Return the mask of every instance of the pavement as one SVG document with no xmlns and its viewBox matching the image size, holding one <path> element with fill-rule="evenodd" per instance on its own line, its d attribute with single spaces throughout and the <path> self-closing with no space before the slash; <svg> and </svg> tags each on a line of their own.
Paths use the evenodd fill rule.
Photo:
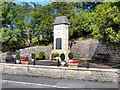
<svg viewBox="0 0 120 90">
<path fill-rule="evenodd" d="M 93 90 L 96 89 L 94 90 L 104 89 L 113 90 L 117 90 L 118 86 L 118 84 L 110 83 L 105 83 L 90 81 L 73 80 L 61 79 L 55 79 L 43 77 L 39 77 L 25 76 L 21 76 L 11 75 L 3 74 L 2 77 L 3 81 L 2 79 L 2 88 L 52 88 L 65 89 L 65 88 L 69 90 L 68 88 L 72 88 L 70 90 L 73 88 L 77 88 L 75 90 L 78 88 L 87 88 L 85 89 L 91 88 L 95 88 L 91 90 Z"/>
<path fill-rule="evenodd" d="M 35 63 L 37 65 L 51 66 L 58 66 L 58 62 L 53 60 L 51 63 L 50 60 L 36 60 Z M 89 68 L 95 68 L 108 69 L 113 69 L 111 68 L 116 66 L 109 66 L 105 65 L 103 66 L 93 63 L 89 63 Z M 87 67 L 87 62 L 79 62 L 78 67 Z M 29 63 L 29 65 L 33 65 L 33 61 L 30 60 Z M 64 67 L 68 67 L 68 65 L 66 63 Z M 8 62 L 13 64 L 15 63 L 13 62 Z M 118 65 L 119 65 L 119 64 L 118 63 Z"/>
</svg>

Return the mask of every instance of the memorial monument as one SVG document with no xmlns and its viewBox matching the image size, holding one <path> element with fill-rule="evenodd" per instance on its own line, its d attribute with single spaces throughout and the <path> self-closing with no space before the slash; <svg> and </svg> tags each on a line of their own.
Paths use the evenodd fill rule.
<svg viewBox="0 0 120 90">
<path fill-rule="evenodd" d="M 62 53 L 66 54 L 65 55 L 65 60 L 66 60 L 70 59 L 68 58 L 68 54 L 70 51 L 68 49 L 68 28 L 69 24 L 68 20 L 66 16 L 59 16 L 58 18 L 57 16 L 53 24 L 54 26 L 54 47 L 52 51 L 51 50 L 51 54 L 57 52 L 61 54 Z"/>
</svg>

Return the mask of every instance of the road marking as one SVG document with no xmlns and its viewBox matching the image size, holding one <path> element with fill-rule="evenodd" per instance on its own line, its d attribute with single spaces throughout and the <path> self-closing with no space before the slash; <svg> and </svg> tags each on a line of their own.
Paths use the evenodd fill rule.
<svg viewBox="0 0 120 90">
<path fill-rule="evenodd" d="M 25 82 L 21 82 L 8 80 L 2 80 L 2 82 L 3 84 L 8 83 L 13 83 L 20 84 L 31 85 L 42 86 L 46 87 L 59 88 L 67 88 L 69 87 L 64 87 L 53 85 L 42 84 L 36 83 Z"/>
</svg>

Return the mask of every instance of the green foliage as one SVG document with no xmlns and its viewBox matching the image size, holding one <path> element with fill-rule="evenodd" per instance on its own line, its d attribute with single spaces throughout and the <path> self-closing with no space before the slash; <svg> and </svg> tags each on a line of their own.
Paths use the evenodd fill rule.
<svg viewBox="0 0 120 90">
<path fill-rule="evenodd" d="M 41 59 L 45 59 L 45 53 L 41 51 L 38 56 L 37 58 Z"/>
<path fill-rule="evenodd" d="M 111 44 L 120 44 L 120 12 L 117 6 L 111 6 L 111 3 L 105 3 L 96 7 L 95 11 L 92 12 L 94 13 L 91 13 L 92 20 L 91 25 L 92 34 L 95 39 L 98 39 L 104 42 Z"/>
<path fill-rule="evenodd" d="M 57 52 L 53 53 L 52 53 L 51 57 L 58 57 L 60 54 Z"/>
<path fill-rule="evenodd" d="M 61 53 L 60 57 L 63 62 L 65 58 L 65 54 L 63 53 Z"/>
<path fill-rule="evenodd" d="M 68 55 L 69 59 L 73 59 L 73 53 L 69 53 Z"/>
<path fill-rule="evenodd" d="M 28 46 L 35 45 L 40 45 L 45 42 L 48 42 L 44 45 L 47 45 L 53 41 L 53 26 L 52 24 L 57 16 L 61 16 L 63 15 L 67 16 L 68 19 L 71 24 L 71 28 L 69 30 L 70 34 L 69 35 L 70 39 L 78 37 L 84 35 L 82 34 L 88 35 L 88 34 L 84 32 L 84 31 L 81 26 L 82 26 L 81 22 L 84 22 L 79 20 L 83 19 L 81 18 L 77 19 L 79 16 L 79 14 L 78 14 L 81 9 L 81 3 L 69 2 L 71 3 L 63 2 L 54 2 L 45 6 L 42 6 L 36 3 L 31 2 L 30 4 L 23 2 L 21 4 L 17 4 L 12 2 L 2 2 L 1 7 L 2 5 L 1 11 L 2 9 L 2 17 L 0 20 L 2 20 L 2 31 L 0 34 L 2 38 L 1 38 L 3 45 L 2 51 L 11 51 Z M 85 7 L 86 4 L 87 3 L 83 3 Z M 86 29 L 88 28 L 85 25 Z M 88 4 L 92 4 L 94 3 L 90 3 Z M 34 7 L 30 6 L 33 5 Z M 84 6 L 83 9 L 85 8 Z M 78 21 L 79 23 L 77 23 Z"/>
<path fill-rule="evenodd" d="M 3 48 L 2 46 L 2 50 L 3 52 L 10 51 L 16 51 L 14 50 L 19 49 L 25 47 L 25 40 L 26 38 L 24 37 L 28 36 L 26 34 L 25 25 L 25 21 L 26 13 L 25 14 L 24 10 L 27 11 L 24 9 L 23 11 L 24 6 L 23 8 L 21 5 L 13 3 L 14 2 L 2 2 L 1 7 L 2 5 L 2 26 L 0 34 L 1 37 L 0 38 L 2 42 Z"/>
<path fill-rule="evenodd" d="M 20 60 L 20 54 L 16 54 L 16 60 Z"/>
<path fill-rule="evenodd" d="M 35 54 L 33 52 L 31 55 L 32 59 L 35 59 Z"/>
<path fill-rule="evenodd" d="M 1 2 L 1 5 L 0 10 L 2 11 L 0 14 L 1 16 L 0 21 L 2 21 L 2 27 L 0 30 L 0 39 L 2 43 L 2 52 L 11 51 L 29 46 L 35 45 L 39 45 L 43 44 L 47 45 L 53 41 L 53 26 L 52 24 L 57 16 L 67 16 L 69 23 L 70 21 L 69 34 L 69 39 L 76 39 L 81 37 L 86 38 L 87 38 L 91 37 L 110 44 L 120 44 L 120 2 L 105 2 L 102 4 L 99 2 L 52 2 L 52 3 L 45 6 L 42 6 L 36 3 L 30 2 L 30 4 L 26 2 L 22 2 L 21 4 L 17 4 L 12 2 Z"/>
<path fill-rule="evenodd" d="M 20 34 L 17 32 L 19 32 L 18 28 L 16 31 L 13 31 L 10 27 L 8 28 L 2 28 L 4 27 L 1 28 L 0 37 L 2 44 L 3 48 L 2 46 L 3 53 L 5 51 L 13 51 L 20 48 L 24 47 L 24 40 L 21 38 L 16 36 Z"/>
</svg>

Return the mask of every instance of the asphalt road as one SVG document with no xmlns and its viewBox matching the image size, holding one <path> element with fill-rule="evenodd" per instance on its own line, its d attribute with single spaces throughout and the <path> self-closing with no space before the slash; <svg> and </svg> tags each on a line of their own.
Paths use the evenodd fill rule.
<svg viewBox="0 0 120 90">
<path fill-rule="evenodd" d="M 118 88 L 118 84 L 108 83 L 95 82 L 91 81 L 87 81 L 75 80 L 59 79 L 54 79 L 42 77 L 37 77 L 23 76 L 7 75 L 3 74 L 5 75 L 2 75 L 2 88 L 96 88 L 98 90 L 97 88 Z"/>
</svg>

